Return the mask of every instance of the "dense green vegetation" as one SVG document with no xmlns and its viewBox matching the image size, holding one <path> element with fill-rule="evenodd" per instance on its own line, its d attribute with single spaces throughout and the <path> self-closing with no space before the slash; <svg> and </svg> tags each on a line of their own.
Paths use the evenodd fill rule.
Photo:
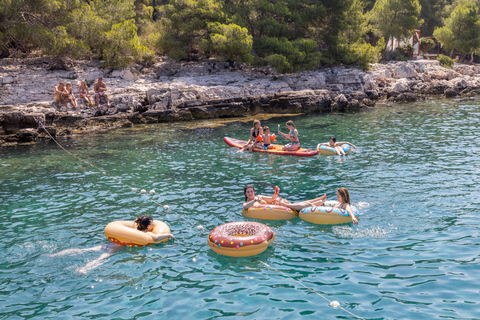
<svg viewBox="0 0 480 320">
<path fill-rule="evenodd" d="M 415 29 L 420 28 L 423 36 L 435 36 L 451 54 L 455 52 L 472 56 L 480 47 L 480 29 L 479 0 L 234 0 L 0 0 L 0 53 L 1 57 L 31 54 L 39 54 L 77 59 L 99 59 L 105 61 L 105 66 L 110 68 L 123 67 L 134 62 L 146 65 L 153 64 L 155 54 L 164 54 L 174 59 L 193 60 L 210 57 L 229 62 L 248 62 L 256 66 L 269 65 L 274 67 L 280 72 L 291 72 L 313 69 L 326 64 L 357 64 L 366 69 L 370 63 L 385 55 L 388 39 L 409 37 Z M 400 58 L 407 56 L 411 48 L 402 48 L 392 56 Z M 430 40 L 421 45 L 425 52 L 433 47 Z"/>
</svg>

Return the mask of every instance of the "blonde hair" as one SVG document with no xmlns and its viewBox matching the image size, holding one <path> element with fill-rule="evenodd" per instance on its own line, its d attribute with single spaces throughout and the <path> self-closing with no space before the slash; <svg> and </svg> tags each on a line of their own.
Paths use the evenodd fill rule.
<svg viewBox="0 0 480 320">
<path fill-rule="evenodd" d="M 286 125 L 289 126 L 289 125 L 294 127 L 296 130 L 296 128 L 292 120 L 290 120 L 286 122 Z"/>
<path fill-rule="evenodd" d="M 261 124 L 260 121 L 261 120 L 254 120 L 253 122 L 253 126 L 255 126 L 257 124 Z"/>
<path fill-rule="evenodd" d="M 345 202 L 346 203 L 350 205 L 350 197 L 349 192 L 346 188 L 342 187 L 338 189 L 337 192 L 338 193 L 340 194 L 342 198 Z"/>
<path fill-rule="evenodd" d="M 266 130 L 270 130 L 270 128 L 268 126 L 264 126 L 263 129 L 264 133 Z"/>
</svg>

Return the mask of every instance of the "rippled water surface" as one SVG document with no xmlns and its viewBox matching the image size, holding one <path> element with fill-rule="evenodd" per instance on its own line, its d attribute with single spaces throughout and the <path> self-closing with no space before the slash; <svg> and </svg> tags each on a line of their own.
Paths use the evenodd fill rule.
<svg viewBox="0 0 480 320">
<path fill-rule="evenodd" d="M 0 223 L 2 234 L 0 261 L 0 319 L 220 319 L 353 319 L 357 316 L 366 319 L 480 319 L 479 255 L 480 167 L 480 107 L 476 101 L 437 101 L 382 107 L 356 114 L 311 115 L 294 117 L 304 147 L 313 147 L 333 135 L 355 144 L 360 150 L 346 157 L 320 156 L 305 158 L 236 152 L 222 141 L 224 136 L 247 139 L 251 123 L 232 122 L 217 128 L 192 128 L 190 124 L 162 124 L 118 130 L 104 135 L 84 135 L 58 140 L 67 151 L 95 166 L 79 161 L 51 142 L 0 150 Z M 277 238 L 266 251 L 256 257 L 236 258 L 221 256 L 210 250 L 207 244 L 208 231 L 223 223 L 242 220 L 243 187 L 254 183 L 259 194 L 273 194 L 273 185 L 280 185 L 282 197 L 295 201 L 316 197 L 324 193 L 334 200 L 337 187 L 348 187 L 353 202 L 361 211 L 360 225 L 319 226 L 297 219 L 286 221 L 262 221 L 274 229 Z M 175 240 L 141 249 L 111 246 L 103 233 L 106 223 L 116 220 L 130 220 L 146 213 L 167 223 L 176 236 Z M 261 123 L 274 129 L 290 118 L 275 118 Z M 157 191 L 151 200 L 128 187 Z M 343 309 L 330 307 L 327 300 L 339 302 Z M 196 229 L 199 224 L 206 229 L 203 233 Z M 158 204 L 170 206 L 171 213 Z"/>
</svg>

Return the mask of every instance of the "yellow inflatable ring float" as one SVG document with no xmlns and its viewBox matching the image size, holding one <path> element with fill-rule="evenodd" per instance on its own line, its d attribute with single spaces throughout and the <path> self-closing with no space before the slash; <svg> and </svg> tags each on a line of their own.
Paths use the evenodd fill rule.
<svg viewBox="0 0 480 320">
<path fill-rule="evenodd" d="M 317 150 L 320 154 L 325 155 L 337 155 L 335 149 L 329 146 L 319 144 L 318 146 L 317 144 Z M 345 153 L 346 154 L 348 155 L 351 152 L 352 148 L 347 144 L 343 144 L 341 147 Z"/>
<path fill-rule="evenodd" d="M 268 246 L 275 238 L 275 234 L 271 228 L 261 223 L 243 221 L 245 222 L 234 222 L 225 224 L 218 226 L 211 231 L 208 237 L 208 243 L 211 249 L 217 253 L 223 255 L 235 257 L 245 257 L 259 254 L 266 250 Z"/>
<path fill-rule="evenodd" d="M 340 203 L 337 201 L 326 201 L 322 206 L 312 207 L 308 207 L 300 210 L 299 215 L 300 218 L 305 221 L 316 224 L 336 224 L 351 223 L 352 219 L 346 210 L 336 207 L 334 207 Z M 360 219 L 359 213 L 357 209 L 353 206 L 351 206 L 354 216 L 358 219 Z"/>
<path fill-rule="evenodd" d="M 152 244 L 163 242 L 169 240 L 168 236 L 164 239 L 158 241 L 154 241 L 152 237 L 146 233 L 137 229 L 133 221 L 115 221 L 108 224 L 105 228 L 104 232 L 107 239 L 116 244 L 121 245 L 133 247 L 141 247 L 148 246 Z M 155 228 L 151 231 L 156 234 L 170 234 L 170 230 L 168 226 L 163 221 L 154 220 Z"/>
<path fill-rule="evenodd" d="M 283 206 L 263 204 L 255 203 L 253 206 L 246 210 L 243 210 L 242 213 L 243 216 L 248 218 L 270 220 L 289 220 L 298 217 L 298 212 L 289 208 Z"/>
</svg>

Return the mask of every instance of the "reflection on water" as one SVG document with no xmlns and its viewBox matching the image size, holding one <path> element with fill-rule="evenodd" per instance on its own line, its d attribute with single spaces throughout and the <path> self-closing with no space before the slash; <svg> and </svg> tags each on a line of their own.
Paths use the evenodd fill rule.
<svg viewBox="0 0 480 320">
<path fill-rule="evenodd" d="M 0 259 L 0 319 L 53 318 L 160 318 L 215 319 L 220 317 L 261 319 L 266 318 L 355 318 L 339 309 L 332 308 L 316 292 L 339 302 L 343 308 L 365 319 L 478 319 L 478 254 L 479 162 L 480 107 L 473 101 L 454 101 L 435 100 L 354 114 L 313 115 L 266 118 L 261 124 L 274 128 L 292 118 L 299 130 L 302 147 L 312 148 L 333 136 L 357 145 L 360 151 L 345 157 L 325 156 L 302 158 L 262 154 L 238 153 L 223 142 L 224 135 L 247 139 L 251 122 L 226 122 L 219 126 L 208 125 L 208 121 L 177 124 L 156 124 L 118 130 L 105 135 L 81 135 L 58 140 L 69 151 L 118 179 L 121 183 L 70 156 L 51 142 L 0 150 L 0 222 L 3 238 Z M 256 257 L 236 258 L 220 256 L 209 249 L 206 240 L 209 231 L 221 223 L 242 220 L 243 187 L 253 183 L 259 194 L 272 194 L 274 184 L 281 187 L 281 196 L 295 202 L 325 194 L 333 200 L 339 187 L 348 187 L 353 203 L 361 212 L 360 225 L 319 226 L 297 219 L 286 221 L 264 221 L 276 232 L 276 238 L 266 251 Z M 103 230 L 109 221 L 132 219 L 147 213 L 169 225 L 177 239 L 141 249 L 114 246 L 104 237 Z M 155 190 L 157 194 L 144 196 L 122 184 L 140 189 Z M 172 212 L 162 208 L 167 203 Z M 206 231 L 197 230 L 200 224 Z"/>
</svg>

